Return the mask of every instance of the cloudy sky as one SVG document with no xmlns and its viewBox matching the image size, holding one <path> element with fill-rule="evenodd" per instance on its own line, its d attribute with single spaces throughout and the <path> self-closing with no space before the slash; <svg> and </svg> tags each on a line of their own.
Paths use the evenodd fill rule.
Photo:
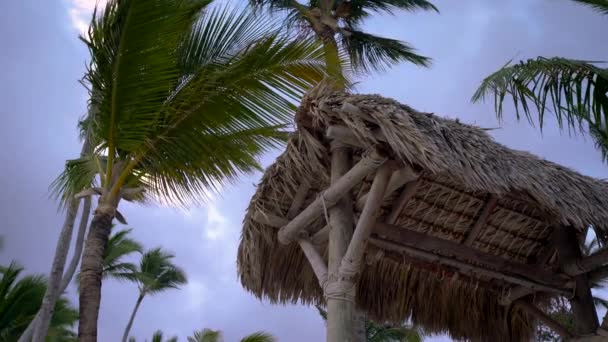
<svg viewBox="0 0 608 342">
<path fill-rule="evenodd" d="M 65 159 L 76 156 L 79 150 L 76 128 L 77 119 L 86 112 L 86 93 L 77 81 L 82 77 L 88 54 L 76 36 L 86 28 L 95 0 L 21 0 L 0 2 L 0 150 L 0 219 L 0 234 L 5 236 L 5 247 L 0 256 L 0 265 L 15 259 L 33 273 L 48 273 L 62 217 L 48 196 L 47 187 L 61 169 Z M 442 14 L 421 13 L 417 14 L 400 13 L 395 17 L 379 17 L 368 21 L 367 30 L 410 42 L 423 53 L 434 58 L 432 69 L 420 69 L 405 64 L 388 72 L 362 80 L 358 90 L 392 97 L 419 109 L 486 127 L 499 127 L 490 104 L 471 104 L 469 99 L 481 80 L 508 60 L 557 55 L 590 60 L 607 60 L 608 56 L 605 34 L 608 30 L 608 19 L 566 0 L 435 0 Z M 176 253 L 176 262 L 188 272 L 190 282 L 180 291 L 171 291 L 144 300 L 131 334 L 142 340 L 158 329 L 183 338 L 196 329 L 207 327 L 224 330 L 226 341 L 236 341 L 238 337 L 257 330 L 270 331 L 282 341 L 319 341 L 324 339 L 324 326 L 314 309 L 297 306 L 277 306 L 258 301 L 242 289 L 236 279 L 236 250 L 244 209 L 261 174 L 252 174 L 228 188 L 204 207 L 185 212 L 167 208 L 126 206 L 122 210 L 134 231 L 134 237 L 150 248 L 160 245 Z M 537 130 L 508 118 L 493 134 L 497 140 L 513 148 L 527 150 L 591 176 L 606 178 L 608 171 L 588 139 L 560 134 L 557 129 L 546 129 L 542 137 Z M 136 286 L 108 281 L 104 283 L 100 323 L 100 341 L 118 341 L 136 298 Z M 264 157 L 266 166 L 279 152 Z M 69 295 L 76 299 L 73 287 Z"/>
</svg>

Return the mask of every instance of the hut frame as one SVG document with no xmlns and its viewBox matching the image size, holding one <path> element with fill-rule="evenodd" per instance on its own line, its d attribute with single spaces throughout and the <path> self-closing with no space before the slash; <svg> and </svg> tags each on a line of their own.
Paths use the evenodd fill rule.
<svg viewBox="0 0 608 342">
<path fill-rule="evenodd" d="M 331 146 L 331 180 L 328 187 L 319 191 L 312 202 L 305 206 L 305 199 L 311 196 L 311 184 L 304 179 L 297 189 L 285 218 L 259 209 L 249 213 L 252 220 L 262 225 L 277 229 L 277 240 L 284 245 L 297 243 L 308 261 L 323 292 L 328 308 L 327 341 L 332 342 L 353 341 L 356 293 L 357 284 L 364 264 L 372 264 L 383 258 L 404 262 L 444 278 L 445 276 L 467 278 L 478 286 L 497 293 L 503 306 L 515 305 L 542 322 L 567 340 L 605 336 L 608 325 L 608 314 L 600 328 L 589 285 L 589 280 L 604 275 L 608 261 L 608 247 L 586 257 L 582 257 L 579 245 L 582 233 L 573 227 L 564 223 L 544 228 L 552 230 L 551 237 L 534 264 L 519 262 L 479 250 L 474 246 L 499 206 L 500 195 L 491 193 L 478 206 L 476 218 L 459 241 L 445 239 L 398 226 L 396 222 L 408 203 L 420 190 L 423 176 L 414 165 L 390 158 L 381 144 L 387 140 L 378 128 L 371 132 L 378 144 L 371 146 L 362 142 L 349 127 L 334 124 L 326 126 L 325 135 Z M 568 297 L 575 316 L 575 331 L 570 331 L 536 306 L 530 294 L 547 293 Z M 350 103 L 344 102 L 338 111 L 365 118 L 366 114 Z M 374 178 L 367 192 L 357 197 L 352 195 L 352 190 L 369 178 Z M 391 210 L 380 220 L 382 203 L 388 198 L 393 198 Z M 318 230 L 310 230 L 311 225 L 321 218 L 326 224 Z M 355 150 L 364 150 L 359 161 L 352 166 Z M 328 261 L 322 256 L 322 248 L 327 248 Z M 557 263 L 558 269 L 547 268 L 550 262 Z M 356 211 L 361 211 L 357 218 L 352 214 Z"/>
</svg>

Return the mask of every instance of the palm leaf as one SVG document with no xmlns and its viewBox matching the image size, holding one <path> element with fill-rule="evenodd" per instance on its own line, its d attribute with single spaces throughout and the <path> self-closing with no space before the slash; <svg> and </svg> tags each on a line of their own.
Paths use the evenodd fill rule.
<svg viewBox="0 0 608 342">
<path fill-rule="evenodd" d="M 175 256 L 159 248 L 155 248 L 143 254 L 140 262 L 139 269 L 135 275 L 135 280 L 141 284 L 141 291 L 145 294 L 153 294 L 170 289 L 178 288 L 187 282 L 185 272 L 171 262 Z"/>
<path fill-rule="evenodd" d="M 513 65 L 507 65 L 485 79 L 472 98 L 473 103 L 482 100 L 489 95 L 494 97 L 495 108 L 498 118 L 502 117 L 504 100 L 507 95 L 511 96 L 516 110 L 516 117 L 520 119 L 520 110 L 524 110 L 524 115 L 532 122 L 532 109 L 537 109 L 539 122 L 542 129 L 545 121 L 544 117 L 549 105 L 561 128 L 565 126 L 575 130 L 581 129 L 585 123 L 589 123 L 596 136 L 601 136 L 607 132 L 606 120 L 608 119 L 608 70 L 597 67 L 594 62 L 556 58 L 540 58 Z"/>
<path fill-rule="evenodd" d="M 64 170 L 53 182 L 50 187 L 50 192 L 59 202 L 61 207 L 65 207 L 74 197 L 77 193 L 91 187 L 97 186 L 96 181 L 96 177 L 104 171 L 99 168 L 105 167 L 106 163 L 105 158 L 99 158 L 95 155 L 91 155 L 80 158 L 66 161 Z"/>
<path fill-rule="evenodd" d="M 360 24 L 361 20 L 366 18 L 373 13 L 385 13 L 390 15 L 394 15 L 396 10 L 403 10 L 411 12 L 414 12 L 419 10 L 439 12 L 438 8 L 428 1 L 424 0 L 354 0 L 350 1 L 340 1 L 336 2 L 336 9 L 340 12 L 339 8 L 341 4 L 349 8 L 341 10 L 348 12 L 348 17 L 345 18 L 348 23 L 352 25 Z"/>
<path fill-rule="evenodd" d="M 351 63 L 355 69 L 361 69 L 367 72 L 376 71 L 380 71 L 400 62 L 407 61 L 416 65 L 428 67 L 430 64 L 430 58 L 419 55 L 415 53 L 415 49 L 401 41 L 372 35 L 361 31 L 353 30 L 345 30 L 345 34 L 343 34 L 343 43 L 350 56 Z"/>
<path fill-rule="evenodd" d="M 572 0 L 575 1 L 575 2 L 589 6 L 595 10 L 603 14 L 608 15 L 608 0 Z"/>
<path fill-rule="evenodd" d="M 190 342 L 222 342 L 223 338 L 222 336 L 222 332 L 218 330 L 204 329 L 199 331 L 195 331 L 192 336 L 187 337 L 187 341 Z"/>
<path fill-rule="evenodd" d="M 131 150 L 139 147 L 157 123 L 155 119 L 180 75 L 176 48 L 190 28 L 193 18 L 208 1 L 136 0 L 109 1 L 101 15 L 95 12 L 86 42 L 89 48 L 93 64 L 87 74 L 86 79 L 92 86 L 92 92 L 97 95 L 91 98 L 91 105 L 99 109 L 94 121 L 97 126 L 95 130 L 106 139 L 111 166 L 116 150 Z"/>
<path fill-rule="evenodd" d="M 240 342 L 275 342 L 276 340 L 273 335 L 263 332 L 258 332 L 251 334 L 241 339 Z"/>
</svg>

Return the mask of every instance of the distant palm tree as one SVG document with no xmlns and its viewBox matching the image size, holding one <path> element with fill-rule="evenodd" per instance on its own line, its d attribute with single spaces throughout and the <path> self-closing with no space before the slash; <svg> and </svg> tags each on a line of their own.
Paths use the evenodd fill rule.
<svg viewBox="0 0 608 342">
<path fill-rule="evenodd" d="M 46 282 L 44 276 L 26 276 L 18 278 L 24 269 L 13 262 L 7 267 L 0 267 L 0 341 L 7 342 L 13 342 L 17 340 L 35 316 L 41 304 L 46 288 Z M 48 342 L 76 342 L 76 335 L 71 329 L 78 319 L 78 312 L 73 308 L 65 297 L 60 297 L 56 303 L 46 340 Z"/>
<path fill-rule="evenodd" d="M 423 339 L 423 335 L 420 329 L 407 324 L 403 324 L 399 326 L 395 326 L 388 324 L 379 324 L 371 320 L 365 320 L 365 334 L 366 342 L 421 342 Z M 317 310 L 325 322 L 327 319 L 327 311 L 320 306 L 316 306 Z"/>
<path fill-rule="evenodd" d="M 561 127 L 565 126 L 576 131 L 586 127 L 594 140 L 598 149 L 602 152 L 604 159 L 608 158 L 608 68 L 603 68 L 596 62 L 569 59 L 561 57 L 538 57 L 511 66 L 511 62 L 485 79 L 472 98 L 474 102 L 482 100 L 488 95 L 494 98 L 496 114 L 500 118 L 503 114 L 503 101 L 507 95 L 512 97 L 518 120 L 522 109 L 528 120 L 532 121 L 532 109 L 536 109 L 541 129 L 544 124 L 544 116 L 546 111 L 552 111 Z M 571 0 L 591 7 L 604 15 L 608 15 L 608 0 Z"/>
<path fill-rule="evenodd" d="M 172 337 L 167 340 L 164 340 L 163 337 L 163 333 L 161 330 L 157 330 L 153 335 L 152 340 L 149 342 L 177 342 L 178 340 L 178 338 L 176 337 Z M 137 342 L 137 341 L 134 337 L 130 337 L 128 341 L 129 342 Z"/>
<path fill-rule="evenodd" d="M 124 261 L 124 258 L 134 253 L 143 253 L 143 248 L 141 244 L 128 236 L 133 229 L 124 229 L 112 234 L 109 239 L 105 250 L 104 250 L 102 278 L 111 278 L 121 280 L 133 281 L 132 274 L 136 271 L 137 267 L 135 264 Z M 80 274 L 78 273 L 75 278 L 77 283 L 79 284 L 80 278 Z"/>
<path fill-rule="evenodd" d="M 431 63 L 429 58 L 417 54 L 411 46 L 401 41 L 374 35 L 363 31 L 362 27 L 363 21 L 373 13 L 383 13 L 393 14 L 395 10 L 404 10 L 408 11 L 425 10 L 439 11 L 430 1 L 422 0 L 309 0 L 304 2 L 295 0 L 249 0 L 255 6 L 286 13 L 286 26 L 295 28 L 301 36 L 314 37 L 324 45 L 326 67 L 329 74 L 337 81 L 346 81 L 343 59 L 348 59 L 350 66 L 356 71 L 368 72 L 382 70 L 404 60 L 422 66 L 427 66 Z"/>
<path fill-rule="evenodd" d="M 166 252 L 159 248 L 155 248 L 143 254 L 139 266 L 130 273 L 124 273 L 121 277 L 125 279 L 129 279 L 137 283 L 139 287 L 139 294 L 134 308 L 124 332 L 122 341 L 127 342 L 128 336 L 138 309 L 145 296 L 152 295 L 171 289 L 176 289 L 187 282 L 185 273 L 178 267 L 172 263 L 173 255 Z"/>
<path fill-rule="evenodd" d="M 92 153 L 71 163 L 71 167 L 60 177 L 56 188 L 66 202 L 76 196 L 100 195 L 90 227 L 81 263 L 81 276 L 79 338 L 88 342 L 97 341 L 97 323 L 101 298 L 101 277 L 103 270 L 103 252 L 110 234 L 113 219 L 126 222 L 118 210 L 121 200 L 150 198 L 169 204 L 188 206 L 203 202 L 210 190 L 245 173 L 260 169 L 258 159 L 262 154 L 286 140 L 285 127 L 292 121 L 295 105 L 301 95 L 324 76 L 321 46 L 310 40 L 294 40 L 284 36 L 273 23 L 246 12 L 225 9 L 203 10 L 211 1 L 205 0 L 176 1 L 172 0 L 110 0 L 103 9 L 95 12 L 87 37 L 83 38 L 90 52 L 91 60 L 85 79 L 90 91 L 90 110 L 82 130 L 90 132 Z M 34 336 L 43 336 L 46 330 L 41 326 Z M 93 185 L 90 179 L 99 174 L 99 181 Z"/>
<path fill-rule="evenodd" d="M 195 331 L 192 336 L 187 338 L 187 342 L 223 342 L 223 335 L 221 331 L 208 329 L 204 329 L 199 331 Z M 267 333 L 263 332 L 256 332 L 245 337 L 240 340 L 240 342 L 275 342 L 276 340 L 273 336 Z"/>
</svg>

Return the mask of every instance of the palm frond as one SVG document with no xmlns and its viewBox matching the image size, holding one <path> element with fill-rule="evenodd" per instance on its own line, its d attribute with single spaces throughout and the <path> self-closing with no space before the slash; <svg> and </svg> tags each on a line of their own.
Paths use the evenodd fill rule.
<svg viewBox="0 0 608 342">
<path fill-rule="evenodd" d="M 177 54 L 177 48 L 183 38 L 191 28 L 192 21 L 209 1 L 184 1 L 162 0 L 153 1 L 137 0 L 110 0 L 102 13 L 94 13 L 87 38 L 83 39 L 89 48 L 92 62 L 85 78 L 91 87 L 91 105 L 99 110 L 93 121 L 97 135 L 106 139 L 110 158 L 119 150 L 129 151 L 139 147 L 158 122 L 155 119 L 180 76 Z"/>
<path fill-rule="evenodd" d="M 263 332 L 258 332 L 251 334 L 241 339 L 240 342 L 275 342 L 276 340 L 273 335 Z"/>
<path fill-rule="evenodd" d="M 96 178 L 99 174 L 101 165 L 105 166 L 105 158 L 100 158 L 94 154 L 80 158 L 66 161 L 64 170 L 53 182 L 50 187 L 50 192 L 59 202 L 62 208 L 66 206 L 74 197 L 78 192 L 91 187 L 97 186 Z"/>
<path fill-rule="evenodd" d="M 205 329 L 199 331 L 195 331 L 192 336 L 187 337 L 187 342 L 222 342 L 223 338 L 222 336 L 222 332 L 218 330 L 213 330 L 205 328 Z"/>
<path fill-rule="evenodd" d="M 565 125 L 570 129 L 579 130 L 584 122 L 590 122 L 597 128 L 606 131 L 606 121 L 608 117 L 608 70 L 597 67 L 594 62 L 557 58 L 548 58 L 541 57 L 514 65 L 509 63 L 499 70 L 486 78 L 473 96 L 472 101 L 477 102 L 485 99 L 488 95 L 494 97 L 495 111 L 500 119 L 503 114 L 503 102 L 507 95 L 512 97 L 517 119 L 520 119 L 520 110 L 522 110 L 526 118 L 532 122 L 532 110 L 537 109 L 539 122 L 542 129 L 545 121 L 545 112 L 551 108 L 561 128 Z"/>
<path fill-rule="evenodd" d="M 571 0 L 578 3 L 589 6 L 595 10 L 603 14 L 608 15 L 608 0 Z"/>
<path fill-rule="evenodd" d="M 171 262 L 175 255 L 165 252 L 160 248 L 155 248 L 143 254 L 136 277 L 136 279 L 141 285 L 142 292 L 148 294 L 153 294 L 170 289 L 176 289 L 187 282 L 187 278 L 185 272 Z"/>
<path fill-rule="evenodd" d="M 323 321 L 327 321 L 327 310 L 318 305 L 315 306 L 319 314 L 323 320 Z"/>
<path fill-rule="evenodd" d="M 295 108 L 294 104 L 305 91 L 321 80 L 324 74 L 322 49 L 318 42 L 311 40 L 288 41 L 277 34 L 269 34 L 255 28 L 258 22 L 239 12 L 218 12 L 226 22 L 224 33 L 211 35 L 216 41 L 204 42 L 204 51 L 197 46 L 187 50 L 195 61 L 187 64 L 197 73 L 187 76 L 166 107 L 164 122 L 153 135 L 153 139 L 146 146 L 141 164 L 146 173 L 141 179 L 149 190 L 158 197 L 185 205 L 192 201 L 197 202 L 218 184 L 234 179 L 237 175 L 259 169 L 257 156 L 279 145 L 285 138 L 283 127 L 291 121 Z M 201 26 L 194 30 L 189 41 L 203 41 L 211 39 L 203 36 L 208 30 L 203 24 L 216 21 L 203 17 Z M 226 34 L 234 43 L 226 42 Z"/>
<path fill-rule="evenodd" d="M 361 23 L 361 21 L 369 16 L 373 13 L 385 13 L 393 16 L 397 10 L 403 10 L 411 12 L 415 12 L 420 10 L 427 11 L 433 11 L 439 13 L 438 8 L 430 2 L 425 0 L 354 0 L 350 1 L 337 1 L 335 11 L 338 13 L 345 12 L 344 18 L 349 25 L 356 25 Z"/>
<path fill-rule="evenodd" d="M 599 126 L 594 123 L 588 122 L 588 127 L 590 135 L 594 141 L 596 147 L 600 152 L 604 161 L 608 161 L 608 130 L 604 127 Z"/>
<path fill-rule="evenodd" d="M 355 69 L 361 69 L 366 72 L 377 71 L 381 71 L 395 64 L 405 61 L 410 62 L 416 65 L 428 67 L 432 59 L 417 54 L 414 48 L 401 41 L 377 36 L 360 31 L 354 30 L 345 30 L 343 36 L 343 44 L 350 55 L 351 63 Z"/>
</svg>

